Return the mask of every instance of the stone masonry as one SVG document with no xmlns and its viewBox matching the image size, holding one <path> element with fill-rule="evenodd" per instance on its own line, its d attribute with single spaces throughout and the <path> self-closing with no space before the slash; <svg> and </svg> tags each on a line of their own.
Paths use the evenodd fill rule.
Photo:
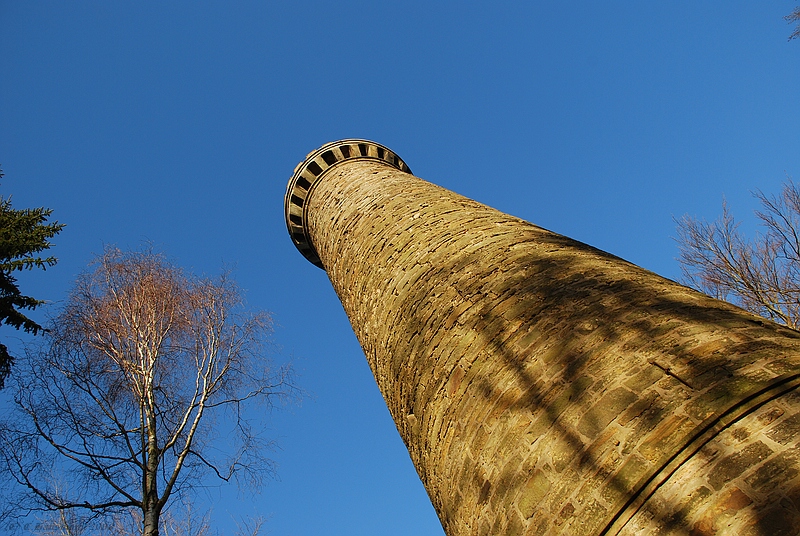
<svg viewBox="0 0 800 536">
<path fill-rule="evenodd" d="M 296 168 L 285 199 L 287 226 L 298 250 L 327 273 L 343 305 L 409 453 L 449 536 L 667 534 L 795 535 L 800 528 L 800 334 L 670 281 L 607 253 L 500 212 L 411 175 L 407 165 L 388 148 L 363 140 L 344 140 L 321 147 Z"/>
</svg>

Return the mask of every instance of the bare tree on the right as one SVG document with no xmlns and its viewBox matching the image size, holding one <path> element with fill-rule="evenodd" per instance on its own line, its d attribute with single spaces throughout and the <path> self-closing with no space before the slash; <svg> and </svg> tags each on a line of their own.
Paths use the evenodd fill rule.
<svg viewBox="0 0 800 536">
<path fill-rule="evenodd" d="M 717 298 L 727 300 L 745 309 L 795 329 L 800 329 L 800 189 L 788 178 L 778 196 L 768 196 L 758 190 L 754 194 L 763 208 L 755 212 L 765 230 L 749 241 L 738 229 L 738 224 L 723 200 L 722 215 L 712 223 L 686 215 L 676 221 L 680 254 L 679 260 L 686 283 Z M 789 23 L 796 25 L 788 40 L 800 38 L 800 5 L 783 18 Z"/>
<path fill-rule="evenodd" d="M 745 309 L 795 329 L 800 328 L 800 188 L 790 179 L 786 180 L 779 195 L 769 196 L 760 191 L 753 193 L 762 205 L 755 213 L 764 229 L 750 241 L 739 231 L 738 224 L 724 201 L 722 216 L 713 223 L 685 215 L 677 221 L 678 242 L 680 250 L 679 261 L 687 282 L 694 287 L 717 298 L 727 300 Z"/>
</svg>

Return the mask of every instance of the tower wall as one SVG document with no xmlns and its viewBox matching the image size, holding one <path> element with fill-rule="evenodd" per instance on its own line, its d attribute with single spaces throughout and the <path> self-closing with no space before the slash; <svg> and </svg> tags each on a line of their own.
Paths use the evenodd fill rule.
<svg viewBox="0 0 800 536">
<path fill-rule="evenodd" d="M 297 246 L 308 259 L 325 269 L 344 307 L 400 433 L 448 535 L 716 533 L 777 535 L 800 533 L 800 396 L 800 334 L 660 277 L 612 255 L 505 214 L 410 175 L 407 165 L 384 146 L 361 140 L 346 140 L 322 147 L 297 168 L 286 196 L 287 223 Z"/>
</svg>

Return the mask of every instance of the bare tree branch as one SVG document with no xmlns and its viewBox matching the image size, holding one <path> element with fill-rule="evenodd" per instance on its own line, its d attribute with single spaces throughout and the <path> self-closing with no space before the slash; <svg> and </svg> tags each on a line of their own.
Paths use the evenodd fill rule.
<svg viewBox="0 0 800 536">
<path fill-rule="evenodd" d="M 800 7 L 796 7 L 790 14 L 784 17 L 788 23 L 797 23 L 792 34 L 790 35 L 789 40 L 795 39 L 800 37 Z"/>
</svg>

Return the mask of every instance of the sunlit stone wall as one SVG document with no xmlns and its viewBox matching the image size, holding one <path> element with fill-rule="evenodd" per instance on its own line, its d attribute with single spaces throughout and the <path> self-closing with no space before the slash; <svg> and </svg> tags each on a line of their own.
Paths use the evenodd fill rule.
<svg viewBox="0 0 800 536">
<path fill-rule="evenodd" d="M 393 153 L 372 142 L 348 140 L 323 147 L 298 167 L 287 192 L 287 223 L 297 246 L 311 260 L 325 269 L 344 307 L 409 453 L 449 536 L 547 534 L 761 534 L 800 534 L 800 397 L 800 334 L 674 283 L 616 257 L 508 215 L 414 177 Z"/>
</svg>

